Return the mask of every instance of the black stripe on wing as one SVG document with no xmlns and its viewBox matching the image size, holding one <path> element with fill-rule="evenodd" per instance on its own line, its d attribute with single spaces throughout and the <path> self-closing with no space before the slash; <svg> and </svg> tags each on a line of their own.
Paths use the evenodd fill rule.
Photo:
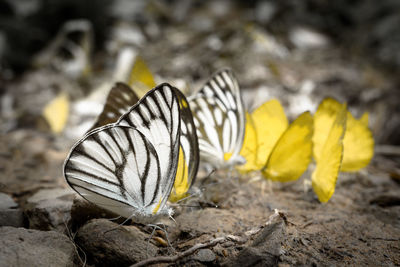
<svg viewBox="0 0 400 267">
<path fill-rule="evenodd" d="M 222 125 L 224 121 L 225 112 L 221 112 L 221 109 L 217 106 L 214 98 L 210 98 L 196 97 L 190 102 L 191 106 L 194 116 L 194 122 L 196 126 L 197 133 L 199 140 L 200 153 L 204 156 L 204 152 L 207 151 L 208 154 L 215 155 L 211 159 L 216 157 L 223 158 L 224 151 L 222 146 L 224 141 L 222 135 Z M 215 116 L 215 111 L 220 111 L 220 116 Z"/>
<path fill-rule="evenodd" d="M 107 97 L 104 107 L 102 111 L 98 117 L 95 123 L 89 131 L 107 124 L 113 123 L 117 121 L 125 112 L 129 110 L 129 108 L 135 104 L 139 101 L 139 97 L 135 93 L 129 86 L 123 83 L 117 82 L 111 89 Z"/>
<path fill-rule="evenodd" d="M 161 200 L 162 194 L 160 182 L 161 178 L 157 153 L 153 146 L 142 133 L 131 127 L 112 125 L 106 125 L 90 133 L 76 143 L 72 149 L 64 164 L 64 175 L 69 185 L 86 199 L 104 208 L 126 217 L 130 216 L 136 212 L 144 213 L 150 215 Z M 160 210 L 165 206 L 161 205 Z"/>
<path fill-rule="evenodd" d="M 199 164 L 199 148 L 197 135 L 196 130 L 194 123 L 191 109 L 189 103 L 184 95 L 178 90 L 175 91 L 178 97 L 181 115 L 181 123 L 180 127 L 181 131 L 180 138 L 180 144 L 182 148 L 184 155 L 185 160 L 188 165 L 188 179 L 189 189 L 194 182 L 197 175 L 198 168 Z"/>
<path fill-rule="evenodd" d="M 196 94 L 189 98 L 195 119 L 195 123 L 199 125 L 198 129 L 199 145 L 201 154 L 210 154 L 211 148 L 202 153 L 202 147 L 210 147 L 214 147 L 216 154 L 222 147 L 223 153 L 231 152 L 234 155 L 239 155 L 243 142 L 245 126 L 245 114 L 238 83 L 232 71 L 228 69 L 223 69 L 212 76 L 211 78 Z M 216 128 L 217 135 L 215 135 L 211 129 L 204 129 L 208 126 L 212 126 Z M 206 146 L 201 144 L 206 142 Z M 212 136 L 208 135 L 212 132 Z M 219 142 L 218 146 L 215 142 Z M 224 155 L 220 155 L 219 158 Z"/>
<path fill-rule="evenodd" d="M 180 124 L 181 118 L 179 104 L 179 99 L 177 95 L 177 89 L 166 83 L 163 83 L 154 88 L 139 100 L 137 104 L 130 108 L 117 122 L 118 125 L 127 125 L 135 128 L 143 134 L 153 145 L 160 161 L 161 179 L 160 183 L 163 194 L 163 203 L 167 200 L 175 180 L 178 161 L 180 138 Z"/>
</svg>

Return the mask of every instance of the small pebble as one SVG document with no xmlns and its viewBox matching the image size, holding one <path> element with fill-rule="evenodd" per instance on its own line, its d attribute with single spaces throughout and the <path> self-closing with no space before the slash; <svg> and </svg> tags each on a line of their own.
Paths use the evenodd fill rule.
<svg viewBox="0 0 400 267">
<path fill-rule="evenodd" d="M 201 262 L 211 262 L 215 260 L 216 258 L 216 257 L 213 251 L 209 249 L 201 249 L 195 254 L 194 259 Z"/>
</svg>

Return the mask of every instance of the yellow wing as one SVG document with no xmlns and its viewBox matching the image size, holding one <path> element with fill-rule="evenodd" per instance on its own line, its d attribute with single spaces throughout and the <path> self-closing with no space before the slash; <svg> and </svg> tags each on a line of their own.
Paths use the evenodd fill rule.
<svg viewBox="0 0 400 267">
<path fill-rule="evenodd" d="M 67 122 L 69 113 L 69 96 L 65 93 L 61 93 L 52 100 L 45 106 L 43 110 L 42 115 L 48 123 L 52 132 L 57 134 L 62 132 Z"/>
<path fill-rule="evenodd" d="M 179 152 L 179 156 L 177 169 L 176 176 L 173 188 L 171 191 L 169 198 L 169 201 L 174 202 L 176 202 L 188 196 L 187 190 L 188 192 L 190 185 L 188 179 L 188 165 L 185 159 L 182 147 L 180 147 Z"/>
<path fill-rule="evenodd" d="M 329 135 L 329 132 L 331 128 L 333 123 L 334 123 L 337 112 L 341 109 L 342 105 L 333 98 L 325 98 L 319 105 L 317 110 L 314 115 L 314 123 L 313 146 L 313 155 L 317 163 L 321 154 L 323 148 Z"/>
<path fill-rule="evenodd" d="M 177 168 L 174 184 L 170 194 L 169 199 L 172 202 L 176 202 L 188 196 L 189 195 L 188 191 L 194 183 L 196 178 L 199 164 L 199 150 L 197 134 L 189 104 L 185 96 L 180 91 L 176 89 L 176 92 L 179 99 L 179 105 L 181 113 L 181 121 L 180 125 L 181 129 L 180 138 L 180 144 Z"/>
<path fill-rule="evenodd" d="M 238 165 L 237 168 L 240 172 L 245 173 L 251 172 L 259 169 L 256 164 L 257 160 L 257 135 L 254 122 L 251 115 L 246 111 L 246 119 L 245 132 L 244 139 L 241 151 L 240 150 L 240 155 L 244 157 L 246 161 L 246 163 L 242 165 Z"/>
<path fill-rule="evenodd" d="M 252 114 L 246 118 L 246 127 L 244 143 L 240 153 L 246 160 L 246 164 L 239 167 L 240 172 L 247 172 L 261 169 L 265 164 L 274 146 L 288 126 L 288 121 L 283 108 L 278 100 L 274 99 L 266 102 L 252 112 Z"/>
<path fill-rule="evenodd" d="M 346 129 L 343 140 L 343 158 L 341 171 L 356 171 L 368 165 L 373 156 L 374 144 L 372 133 L 368 127 L 368 113 L 364 114 L 359 120 L 355 119 L 350 112 L 347 112 L 347 121 Z M 314 146 L 314 157 L 318 162 L 318 157 L 321 153 L 322 148 L 325 143 L 329 133 L 327 132 L 330 128 L 335 118 L 335 116 L 341 109 L 342 105 L 331 97 L 323 100 L 314 116 L 314 134 L 313 138 Z"/>
<path fill-rule="evenodd" d="M 313 119 L 309 112 L 304 112 L 293 122 L 280 138 L 276 144 L 265 166 L 262 170 L 262 173 L 265 178 L 275 181 L 286 182 L 298 179 L 306 170 L 311 160 L 312 150 Z"/>
<path fill-rule="evenodd" d="M 361 116 L 362 117 L 358 120 L 367 127 L 369 126 L 369 114 L 370 113 L 366 112 Z"/>
<path fill-rule="evenodd" d="M 129 76 L 128 84 L 132 87 L 139 97 L 141 97 L 151 89 L 156 86 L 156 84 L 154 80 L 154 77 L 152 73 L 143 59 L 139 56 L 137 56 L 131 72 Z"/>
<path fill-rule="evenodd" d="M 312 186 L 321 203 L 322 202 L 326 202 L 330 199 L 334 192 L 338 175 L 340 170 L 343 152 L 343 140 L 346 124 L 346 105 L 342 105 L 341 109 L 334 118 L 334 121 L 332 125 L 328 130 L 329 132 L 325 142 L 319 155 L 316 155 L 317 165 L 312 175 Z"/>
<path fill-rule="evenodd" d="M 344 136 L 343 143 L 344 150 L 343 153 L 343 160 L 342 164 L 341 171 L 348 172 L 357 171 L 367 166 L 371 160 L 373 156 L 374 152 L 374 141 L 372 133 L 368 127 L 368 115 L 364 115 L 358 120 L 353 117 L 349 112 L 347 116 L 347 121 L 346 132 Z"/>
</svg>

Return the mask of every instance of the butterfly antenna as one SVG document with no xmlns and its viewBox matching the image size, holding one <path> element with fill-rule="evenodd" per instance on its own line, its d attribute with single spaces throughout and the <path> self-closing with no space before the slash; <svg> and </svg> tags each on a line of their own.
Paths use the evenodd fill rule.
<svg viewBox="0 0 400 267">
<path fill-rule="evenodd" d="M 176 204 L 178 206 L 185 206 L 183 205 L 178 205 L 179 203 L 191 198 L 192 198 L 199 193 L 196 192 L 194 193 L 189 195 L 177 201 Z M 174 206 L 174 204 L 171 205 Z"/>
<path fill-rule="evenodd" d="M 176 204 L 179 204 L 181 202 L 185 201 L 185 200 L 193 198 L 200 195 L 202 191 L 201 192 L 201 188 L 200 190 L 196 190 L 196 192 L 194 192 L 183 198 L 177 201 Z M 183 205 L 177 205 L 180 206 L 185 206 Z M 173 203 L 172 206 L 174 205 Z"/>
<path fill-rule="evenodd" d="M 177 203 L 174 205 L 171 206 L 183 207 L 187 207 L 194 208 L 198 207 L 198 205 L 182 204 L 177 204 Z"/>
<path fill-rule="evenodd" d="M 211 175 L 215 173 L 216 171 L 216 169 L 212 169 L 206 177 L 202 180 L 201 185 L 202 186 L 203 186 L 205 182 L 209 179 L 210 179 Z"/>
</svg>

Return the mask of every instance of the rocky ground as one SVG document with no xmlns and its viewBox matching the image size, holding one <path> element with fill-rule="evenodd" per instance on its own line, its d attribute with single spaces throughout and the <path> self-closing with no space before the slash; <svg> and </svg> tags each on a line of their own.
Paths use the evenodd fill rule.
<svg viewBox="0 0 400 267">
<path fill-rule="evenodd" d="M 400 165 L 398 147 L 399 103 L 398 78 L 393 72 L 394 60 L 389 63 L 376 57 L 356 41 L 352 47 L 338 41 L 339 37 L 313 21 L 306 23 L 302 20 L 290 23 L 289 11 L 283 12 L 279 4 L 266 5 L 256 1 L 252 7 L 224 1 L 215 1 L 208 5 L 193 4 L 186 6 L 175 0 L 172 8 L 166 4 L 147 7 L 145 16 L 133 20 L 121 11 L 119 21 L 102 48 L 97 49 L 92 60 L 92 73 L 88 76 L 69 76 L 53 66 L 44 66 L 10 77 L 3 73 L 1 90 L 0 165 L 0 266 L 107 266 L 117 264 L 125 266 L 141 262 L 145 264 L 200 266 L 331 265 L 345 265 L 400 266 Z M 62 164 L 72 145 L 94 120 L 94 115 L 80 113 L 77 103 L 112 80 L 118 48 L 128 41 L 134 51 L 144 58 L 159 82 L 168 81 L 189 93 L 199 87 L 208 76 L 220 67 L 230 66 L 237 75 L 246 105 L 250 109 L 274 96 L 283 103 L 287 116 L 292 119 L 305 110 L 314 111 L 322 97 L 331 96 L 347 102 L 355 116 L 370 111 L 370 123 L 376 142 L 376 153 L 370 165 L 356 174 L 341 173 L 332 199 L 326 204 L 320 204 L 309 185 L 312 167 L 298 181 L 282 184 L 265 181 L 256 174 L 245 176 L 232 171 L 200 172 L 195 185 L 198 193 L 186 201 L 175 205 L 173 219 L 165 219 L 160 228 L 112 220 L 114 216 L 87 203 L 69 188 L 62 175 Z M 59 135 L 48 132 L 41 122 L 41 109 L 62 89 L 71 95 L 71 116 L 63 133 Z M 392 45 L 377 42 L 380 49 L 388 51 Z M 362 36 L 362 27 L 355 27 L 354 36 Z M 342 38 L 349 38 L 351 30 L 347 30 Z M 127 32 L 137 37 L 126 40 Z M 296 10 L 294 18 L 302 18 Z M 268 9 L 275 15 L 266 16 Z M 354 6 L 345 10 L 353 13 Z M 362 20 L 361 14 L 353 21 Z"/>
</svg>

